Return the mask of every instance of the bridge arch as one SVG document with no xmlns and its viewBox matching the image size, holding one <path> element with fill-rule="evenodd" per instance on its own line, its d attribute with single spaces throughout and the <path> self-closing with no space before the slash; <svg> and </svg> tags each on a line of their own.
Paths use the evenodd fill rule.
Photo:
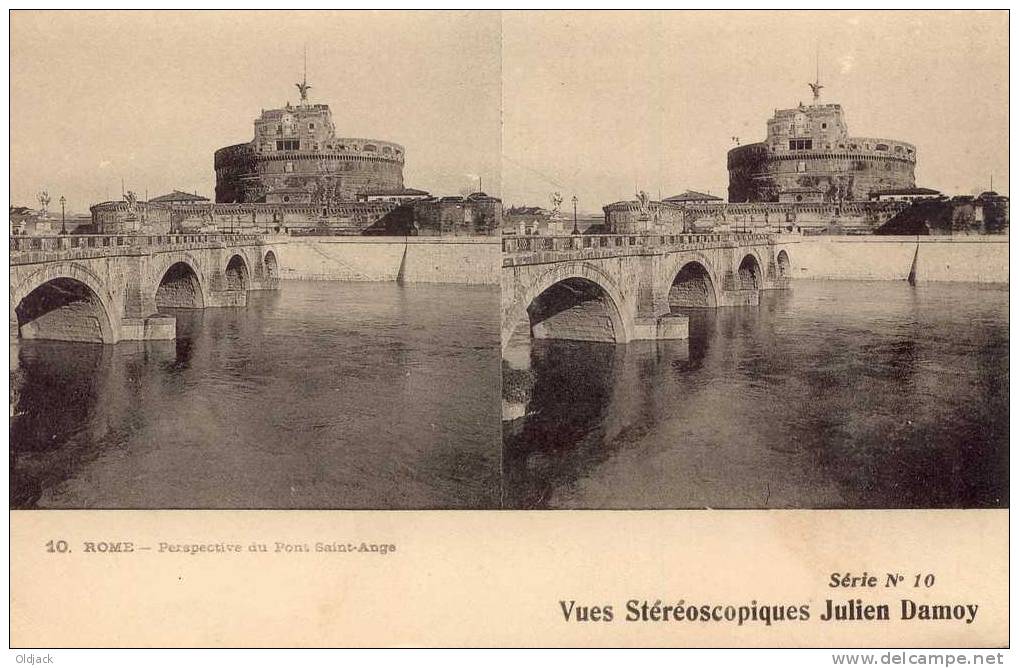
<svg viewBox="0 0 1019 668">
<path fill-rule="evenodd" d="M 717 307 L 721 302 L 719 291 L 721 287 L 716 277 L 717 275 L 711 262 L 700 253 L 683 253 L 668 274 L 665 289 L 669 305 L 676 307 Z"/>
<path fill-rule="evenodd" d="M 262 263 L 264 267 L 264 275 L 267 280 L 278 280 L 280 277 L 278 259 L 274 248 L 265 249 L 262 259 Z"/>
<path fill-rule="evenodd" d="M 164 270 L 156 285 L 154 300 L 157 307 L 186 308 L 204 308 L 206 303 L 205 288 L 196 267 L 186 260 L 178 260 Z"/>
<path fill-rule="evenodd" d="M 233 253 L 228 261 L 224 273 L 227 290 L 236 291 L 246 291 L 250 285 L 250 274 L 247 261 L 242 253 Z"/>
<path fill-rule="evenodd" d="M 503 347 L 507 342 L 514 329 L 526 318 L 535 338 L 562 338 L 623 343 L 633 339 L 633 324 L 627 316 L 624 297 L 614 281 L 603 271 L 591 264 L 573 262 L 557 265 L 538 276 L 526 289 L 519 293 L 504 322 Z"/>
<path fill-rule="evenodd" d="M 157 306 L 162 305 L 170 307 L 189 308 L 199 308 L 210 305 L 209 282 L 202 268 L 203 264 L 191 252 L 173 252 L 157 255 L 158 260 L 150 269 L 150 285 L 152 290 L 152 294 Z M 178 281 L 187 277 L 188 272 L 193 274 L 195 281 L 192 285 L 195 293 L 192 301 L 197 305 L 193 306 L 188 306 L 185 299 L 181 305 L 166 303 L 167 291 L 163 286 L 164 282 L 168 279 L 168 274 L 176 265 L 184 265 L 176 268 L 177 275 L 169 277 Z"/>
<path fill-rule="evenodd" d="M 791 267 L 791 262 L 788 254 L 786 250 L 783 249 L 778 251 L 776 258 L 776 270 L 779 278 L 786 278 L 790 277 L 792 272 Z"/>
<path fill-rule="evenodd" d="M 740 289 L 751 289 L 758 290 L 763 287 L 764 276 L 763 265 L 755 252 L 748 252 L 743 255 L 737 269 L 737 277 Z"/>
<path fill-rule="evenodd" d="M 101 278 L 80 264 L 68 262 L 61 262 L 48 265 L 32 273 L 10 290 L 10 320 L 17 323 L 19 337 L 29 339 L 41 339 L 112 344 L 117 341 L 114 301 Z"/>
</svg>

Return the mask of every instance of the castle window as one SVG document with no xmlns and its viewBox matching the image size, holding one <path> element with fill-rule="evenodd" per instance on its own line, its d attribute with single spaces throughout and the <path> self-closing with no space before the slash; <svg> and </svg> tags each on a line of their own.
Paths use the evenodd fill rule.
<svg viewBox="0 0 1019 668">
<path fill-rule="evenodd" d="M 309 130 L 313 130 L 315 129 L 315 125 L 314 122 L 309 122 L 308 127 Z"/>
<path fill-rule="evenodd" d="M 288 161 L 284 165 L 284 172 L 287 173 L 291 173 L 294 171 L 294 167 L 293 162 Z"/>
<path fill-rule="evenodd" d="M 288 150 L 299 150 L 299 140 L 277 140 L 276 143 L 277 150 L 281 151 Z"/>
<path fill-rule="evenodd" d="M 880 143 L 875 145 L 875 150 L 882 151 L 888 151 L 889 148 L 887 144 Z"/>
<path fill-rule="evenodd" d="M 797 171 L 800 172 L 805 172 L 806 170 L 806 162 L 804 161 L 798 161 L 797 166 Z"/>
<path fill-rule="evenodd" d="M 290 201 L 290 197 L 288 195 L 284 195 L 282 199 L 283 199 L 284 202 L 288 202 Z"/>
<path fill-rule="evenodd" d="M 812 149 L 812 139 L 800 139 L 798 140 L 789 140 L 789 150 L 808 150 Z"/>
<path fill-rule="evenodd" d="M 822 129 L 827 129 L 827 123 L 822 123 L 821 125 Z"/>
</svg>

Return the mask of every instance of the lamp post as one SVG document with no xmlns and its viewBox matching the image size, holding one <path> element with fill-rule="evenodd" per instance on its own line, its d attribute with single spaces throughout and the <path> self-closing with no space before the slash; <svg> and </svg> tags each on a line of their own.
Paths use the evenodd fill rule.
<svg viewBox="0 0 1019 668">
<path fill-rule="evenodd" d="M 61 207 L 61 235 L 67 235 L 65 216 L 65 208 L 66 198 L 62 195 L 60 199 Z"/>
<path fill-rule="evenodd" d="M 573 222 L 574 224 L 572 234 L 575 235 L 579 235 L 580 233 L 578 228 L 577 219 L 577 207 L 578 199 L 576 195 L 572 195 L 573 211 Z"/>
</svg>

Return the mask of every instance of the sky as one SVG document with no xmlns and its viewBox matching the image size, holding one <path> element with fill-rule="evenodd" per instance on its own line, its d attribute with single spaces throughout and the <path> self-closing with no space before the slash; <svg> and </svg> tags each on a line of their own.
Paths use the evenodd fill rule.
<svg viewBox="0 0 1019 668">
<path fill-rule="evenodd" d="M 690 189 L 726 196 L 726 151 L 736 144 L 762 140 L 773 110 L 811 101 L 808 86 L 820 61 L 823 102 L 842 103 L 851 135 L 900 139 L 918 145 L 917 184 L 953 194 L 979 192 L 989 187 L 1008 194 L 1007 14 L 1003 12 L 425 12 L 107 12 L 67 13 L 14 11 L 11 28 L 11 203 L 34 206 L 39 190 L 68 197 L 68 211 L 86 211 L 90 203 L 119 197 L 122 178 L 128 189 L 153 196 L 179 189 L 214 196 L 213 152 L 219 147 L 251 140 L 253 119 L 263 110 L 296 101 L 305 47 L 312 101 L 330 104 L 338 134 L 396 141 L 406 146 L 405 184 L 439 194 L 457 194 L 476 185 L 512 204 L 548 205 L 551 192 L 578 197 L 581 212 L 593 212 L 640 189 L 657 198 Z"/>
<path fill-rule="evenodd" d="M 485 190 L 499 193 L 500 155 L 500 18 L 497 13 L 301 12 L 109 12 L 70 13 L 14 11 L 11 29 L 11 203 L 37 207 L 36 194 L 46 188 L 55 202 L 63 193 L 69 211 L 85 211 L 94 202 L 119 198 L 122 178 L 127 189 L 154 197 L 178 189 L 214 197 L 213 152 L 220 147 L 252 140 L 254 120 L 263 110 L 298 102 L 304 47 L 307 51 L 311 102 L 330 104 L 338 135 L 393 140 L 406 146 L 405 184 L 440 194 L 457 194 L 480 179 Z"/>
<path fill-rule="evenodd" d="M 812 102 L 807 82 L 814 80 L 819 51 L 823 88 L 821 102 L 841 103 L 851 135 L 899 139 L 918 145 L 917 184 L 955 194 L 985 191 L 993 174 L 995 191 L 1008 193 L 1008 66 L 1007 13 L 924 12 L 770 12 L 510 13 L 503 16 L 504 202 L 546 204 L 550 192 L 559 189 L 567 202 L 575 191 L 582 211 L 598 211 L 605 203 L 632 198 L 635 188 L 666 197 L 689 189 L 727 196 L 726 152 L 739 140 L 744 144 L 763 140 L 773 110 Z"/>
</svg>

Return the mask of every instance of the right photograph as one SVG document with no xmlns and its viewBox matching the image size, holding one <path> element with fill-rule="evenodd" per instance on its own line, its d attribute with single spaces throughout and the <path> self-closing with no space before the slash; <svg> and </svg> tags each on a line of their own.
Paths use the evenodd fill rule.
<svg viewBox="0 0 1019 668">
<path fill-rule="evenodd" d="M 502 507 L 517 509 L 798 509 L 1007 508 L 1009 485 L 1009 307 L 1008 12 L 793 12 L 505 12 L 502 24 L 503 129 L 501 305 L 503 476 Z"/>
</svg>

